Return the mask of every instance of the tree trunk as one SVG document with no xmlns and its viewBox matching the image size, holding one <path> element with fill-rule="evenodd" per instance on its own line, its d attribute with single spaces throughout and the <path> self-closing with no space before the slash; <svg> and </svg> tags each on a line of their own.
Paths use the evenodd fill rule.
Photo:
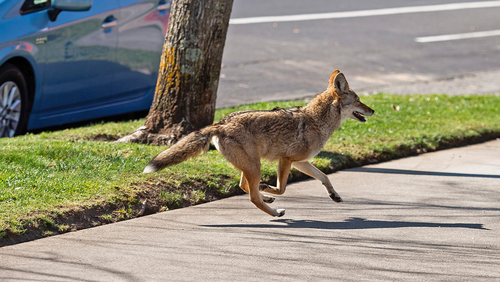
<svg viewBox="0 0 500 282">
<path fill-rule="evenodd" d="M 144 125 L 135 132 L 118 140 L 117 142 L 128 142 L 162 144 L 166 145 L 173 144 L 185 135 L 213 123 L 217 90 L 220 73 L 222 57 L 233 0 L 174 0 L 172 6 L 168 29 L 162 55 L 154 99 Z"/>
</svg>

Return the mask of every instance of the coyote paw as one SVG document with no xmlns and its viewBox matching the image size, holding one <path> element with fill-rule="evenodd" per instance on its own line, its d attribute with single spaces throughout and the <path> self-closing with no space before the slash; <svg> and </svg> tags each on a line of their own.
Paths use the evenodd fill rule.
<svg viewBox="0 0 500 282">
<path fill-rule="evenodd" d="M 264 183 L 260 183 L 259 186 L 259 190 L 262 191 L 270 187 L 269 186 L 269 185 Z"/>
<path fill-rule="evenodd" d="M 278 209 L 276 210 L 278 214 L 277 217 L 282 217 L 285 213 L 285 209 Z"/>
<path fill-rule="evenodd" d="M 342 198 L 337 194 L 331 194 L 329 195 L 332 200 L 336 202 L 343 202 Z"/>
<path fill-rule="evenodd" d="M 263 196 L 263 200 L 264 202 L 269 204 L 274 202 L 275 200 L 275 198 L 270 196 Z"/>
</svg>

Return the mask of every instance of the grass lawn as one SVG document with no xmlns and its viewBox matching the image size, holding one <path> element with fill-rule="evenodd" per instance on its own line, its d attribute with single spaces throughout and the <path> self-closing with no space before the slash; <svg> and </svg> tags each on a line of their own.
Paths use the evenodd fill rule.
<svg viewBox="0 0 500 282">
<path fill-rule="evenodd" d="M 228 164 L 216 150 L 212 150 L 195 158 L 157 173 L 145 175 L 140 174 L 150 159 L 166 147 L 132 144 L 116 144 L 99 140 L 113 140 L 125 135 L 143 124 L 143 120 L 126 122 L 98 124 L 75 129 L 0 139 L 0 245 L 13 243 L 135 217 L 141 215 L 199 203 L 240 193 L 238 186 L 239 173 Z M 497 115 L 500 104 L 500 96 L 470 96 L 418 95 L 404 96 L 379 94 L 360 98 L 363 102 L 375 110 L 375 114 L 364 124 L 349 119 L 332 136 L 321 153 L 312 162 L 323 171 L 328 172 L 359 165 L 378 162 L 440 149 L 473 143 L 500 137 L 500 120 Z M 217 110 L 216 122 L 232 111 L 254 109 L 271 109 L 275 107 L 288 107 L 304 105 L 304 101 L 261 103 Z M 263 162 L 262 173 L 263 182 L 274 183 L 277 163 Z M 291 180 L 303 178 L 297 171 L 292 171 Z"/>
</svg>

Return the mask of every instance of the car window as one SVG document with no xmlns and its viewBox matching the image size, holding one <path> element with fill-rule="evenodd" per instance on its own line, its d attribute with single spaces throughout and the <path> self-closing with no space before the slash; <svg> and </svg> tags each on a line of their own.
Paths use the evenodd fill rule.
<svg viewBox="0 0 500 282">
<path fill-rule="evenodd" d="M 51 0 L 25 0 L 20 10 L 20 14 L 22 15 L 42 10 L 50 7 L 51 5 Z"/>
</svg>

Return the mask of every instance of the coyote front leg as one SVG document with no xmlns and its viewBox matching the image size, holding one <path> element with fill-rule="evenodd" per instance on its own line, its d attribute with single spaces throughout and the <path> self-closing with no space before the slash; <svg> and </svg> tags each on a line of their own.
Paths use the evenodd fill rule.
<svg viewBox="0 0 500 282">
<path fill-rule="evenodd" d="M 259 185 L 259 189 L 264 192 L 270 193 L 272 194 L 281 195 L 285 192 L 286 188 L 287 181 L 291 166 L 291 161 L 285 158 L 280 158 L 278 166 L 277 177 L 277 187 L 274 187 L 267 184 L 263 184 L 263 183 Z"/>
<path fill-rule="evenodd" d="M 292 165 L 300 171 L 322 182 L 322 183 L 326 188 L 328 192 L 331 199 L 336 202 L 343 202 L 342 198 L 339 195 L 334 189 L 331 183 L 326 175 L 307 161 L 303 161 L 305 162 L 293 162 Z"/>
<path fill-rule="evenodd" d="M 244 192 L 249 193 L 249 189 L 247 181 L 246 181 L 243 173 L 242 172 L 239 186 Z M 265 203 L 273 203 L 275 199 L 275 198 L 270 196 L 264 195 L 262 195 L 262 198 Z"/>
</svg>

